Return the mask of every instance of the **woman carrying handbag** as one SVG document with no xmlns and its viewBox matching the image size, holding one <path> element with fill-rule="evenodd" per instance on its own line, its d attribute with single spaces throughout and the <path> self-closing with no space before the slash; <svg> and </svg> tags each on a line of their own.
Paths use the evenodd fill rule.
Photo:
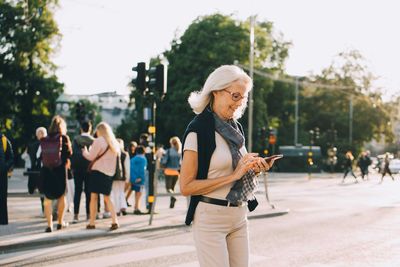
<svg viewBox="0 0 400 267">
<path fill-rule="evenodd" d="M 97 213 L 98 198 L 99 194 L 103 194 L 105 203 L 111 213 L 112 222 L 110 230 L 115 230 L 119 228 L 115 209 L 110 199 L 110 195 L 113 182 L 113 177 L 116 172 L 117 157 L 121 154 L 120 146 L 115 137 L 110 126 L 106 122 L 101 122 L 96 129 L 96 133 L 97 137 L 88 151 L 85 146 L 82 150 L 82 155 L 92 163 L 89 165 L 90 171 L 90 177 L 89 181 L 91 193 L 90 204 L 90 221 L 86 228 L 89 229 L 95 229 L 95 221 Z"/>
</svg>

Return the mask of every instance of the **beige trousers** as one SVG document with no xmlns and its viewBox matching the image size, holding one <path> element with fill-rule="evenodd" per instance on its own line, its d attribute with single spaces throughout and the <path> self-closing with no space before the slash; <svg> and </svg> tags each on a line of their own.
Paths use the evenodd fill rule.
<svg viewBox="0 0 400 267">
<path fill-rule="evenodd" d="M 247 214 L 247 206 L 239 207 L 227 207 L 201 202 L 199 202 L 194 217 L 193 228 L 194 238 L 198 259 L 201 267 L 245 267 L 249 266 L 249 248 Z"/>
</svg>

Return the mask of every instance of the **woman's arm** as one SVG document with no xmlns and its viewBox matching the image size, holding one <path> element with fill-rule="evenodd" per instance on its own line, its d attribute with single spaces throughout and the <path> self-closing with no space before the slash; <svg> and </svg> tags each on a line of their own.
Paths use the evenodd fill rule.
<svg viewBox="0 0 400 267">
<path fill-rule="evenodd" d="M 88 151 L 85 145 L 82 149 L 82 153 L 83 157 L 90 161 L 92 161 L 99 155 L 101 150 L 103 151 L 102 148 L 102 143 L 100 142 L 100 138 L 96 138 L 91 146 L 90 147 Z"/>
<path fill-rule="evenodd" d="M 181 168 L 180 177 L 180 189 L 181 193 L 185 196 L 192 195 L 202 195 L 207 194 L 221 187 L 234 181 L 238 180 L 249 170 L 254 167 L 258 163 L 254 160 L 257 154 L 255 153 L 249 153 L 244 156 L 239 162 L 236 168 L 232 174 L 227 176 L 220 177 L 213 179 L 196 180 L 198 168 L 198 153 L 194 151 L 190 150 L 185 150 Z"/>
</svg>

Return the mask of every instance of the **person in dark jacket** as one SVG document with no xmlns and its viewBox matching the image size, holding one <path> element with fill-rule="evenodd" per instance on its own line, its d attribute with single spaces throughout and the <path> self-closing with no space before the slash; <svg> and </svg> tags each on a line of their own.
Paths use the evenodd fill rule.
<svg viewBox="0 0 400 267">
<path fill-rule="evenodd" d="M 67 131 L 66 123 L 63 118 L 57 115 L 53 118 L 48 131 L 48 137 L 41 139 L 41 145 L 42 161 L 43 165 L 41 170 L 41 174 L 43 178 L 43 190 L 45 197 L 44 205 L 45 209 L 45 214 L 48 225 L 44 232 L 53 232 L 52 216 L 52 200 L 58 200 L 57 209 L 58 219 L 57 230 L 61 230 L 68 225 L 64 221 L 65 197 L 68 162 L 72 154 L 72 149 L 69 137 L 66 135 Z M 44 145 L 46 138 L 56 138 L 60 137 L 61 141 L 61 165 L 53 168 L 44 165 L 44 157 L 45 152 Z"/>
<path fill-rule="evenodd" d="M 369 172 L 368 169 L 372 162 L 369 156 L 367 151 L 363 151 L 360 156 L 358 160 L 358 165 L 360 169 L 361 173 L 361 176 L 364 181 L 365 177 L 366 175 L 368 180 L 369 179 L 368 176 Z"/>
<path fill-rule="evenodd" d="M 188 100 L 193 110 L 197 115 L 189 124 L 183 137 L 183 152 L 180 176 L 180 183 L 181 193 L 185 196 L 191 196 L 189 208 L 186 219 L 186 224 L 193 222 L 193 233 L 199 262 L 201 267 L 244 267 L 249 266 L 249 248 L 247 214 L 247 209 L 253 210 L 257 204 L 254 195 L 257 185 L 256 175 L 260 172 L 270 170 L 274 161 L 268 162 L 256 153 L 247 153 L 245 146 L 245 140 L 243 130 L 237 119 L 243 114 L 246 106 L 248 94 L 252 87 L 252 80 L 243 70 L 236 66 L 226 65 L 218 68 L 209 75 L 201 91 L 192 93 Z"/>
<path fill-rule="evenodd" d="M 344 175 L 342 181 L 343 184 L 345 180 L 345 179 L 349 173 L 354 177 L 356 183 L 358 183 L 357 177 L 355 175 L 353 171 L 353 165 L 354 157 L 351 151 L 347 151 L 345 155 L 344 171 Z"/>
<path fill-rule="evenodd" d="M 7 195 L 8 187 L 8 172 L 12 169 L 14 158 L 13 150 L 11 143 L 5 135 L 0 132 L 0 162 L 0 225 L 7 225 L 8 223 Z"/>
<path fill-rule="evenodd" d="M 90 135 L 92 130 L 92 125 L 90 121 L 83 121 L 80 126 L 80 135 L 75 137 L 72 145 L 73 153 L 71 159 L 71 166 L 73 171 L 74 177 L 75 192 L 74 195 L 74 212 L 73 223 L 77 223 L 79 220 L 79 212 L 81 196 L 83 190 L 85 194 L 86 219 L 88 220 L 90 216 L 90 199 L 89 176 L 88 167 L 90 162 L 82 156 L 82 148 L 85 147 L 88 149 L 92 144 L 95 139 Z"/>
<path fill-rule="evenodd" d="M 36 172 L 38 173 L 33 173 L 29 174 L 28 179 L 28 190 L 29 194 L 33 194 L 37 188 L 38 192 L 39 190 L 41 204 L 42 214 L 44 214 L 44 206 L 43 183 L 43 179 L 39 173 L 41 168 L 41 161 L 38 152 L 40 145 L 40 140 L 47 136 L 47 129 L 43 127 L 38 127 L 36 130 L 36 140 L 28 145 L 27 153 L 28 153 L 31 164 L 29 171 Z"/>
<path fill-rule="evenodd" d="M 380 183 L 384 182 L 383 181 L 383 177 L 387 174 L 389 174 L 389 175 L 392 179 L 394 182 L 394 178 L 391 171 L 389 167 L 390 162 L 389 153 L 386 153 L 385 156 L 384 161 L 384 165 L 382 174 Z"/>
</svg>

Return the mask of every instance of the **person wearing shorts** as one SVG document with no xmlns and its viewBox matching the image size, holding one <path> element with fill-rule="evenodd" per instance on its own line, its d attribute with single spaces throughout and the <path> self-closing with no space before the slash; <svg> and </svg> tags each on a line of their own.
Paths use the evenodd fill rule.
<svg viewBox="0 0 400 267">
<path fill-rule="evenodd" d="M 131 176 L 130 180 L 131 182 L 131 187 L 132 191 L 135 191 L 135 199 L 134 210 L 133 214 L 138 215 L 145 214 L 140 209 L 140 202 L 143 190 L 145 183 L 145 175 L 147 167 L 147 160 L 145 156 L 145 151 L 143 146 L 139 145 L 136 149 L 136 154 L 131 160 L 131 172 L 130 170 Z"/>
</svg>

